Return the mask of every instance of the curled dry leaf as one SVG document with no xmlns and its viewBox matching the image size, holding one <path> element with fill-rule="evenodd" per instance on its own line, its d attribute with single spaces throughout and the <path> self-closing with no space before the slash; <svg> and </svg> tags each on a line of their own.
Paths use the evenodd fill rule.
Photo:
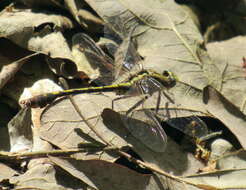
<svg viewBox="0 0 246 190">
<path fill-rule="evenodd" d="M 0 76 L 0 89 L 2 89 L 7 82 L 12 79 L 22 66 L 28 60 L 32 57 L 38 54 L 39 53 L 33 53 L 22 48 L 21 48 L 10 41 L 6 39 L 2 38 L 1 37 L 0 44 L 1 42 L 0 53 L 0 69 L 1 67 Z"/>
<path fill-rule="evenodd" d="M 246 148 L 245 133 L 246 135 L 246 115 L 243 113 L 234 105 L 229 101 L 220 93 L 215 89 L 210 86 L 204 88 L 203 100 L 206 108 L 208 111 L 221 121 L 230 129 L 237 138 L 241 144 L 244 149 Z"/>
<path fill-rule="evenodd" d="M 13 78 L 16 73 L 18 72 L 21 67 L 25 62 L 25 61 L 31 57 L 35 56 L 36 55 L 40 53 L 35 53 L 33 54 L 28 55 L 30 56 L 23 57 L 23 58 L 9 64 L 3 66 L 0 73 L 0 89 L 4 87 L 4 86 L 9 80 Z"/>
<path fill-rule="evenodd" d="M 51 58 L 60 60 L 61 63 L 69 64 L 73 69 L 68 70 L 67 73 L 61 73 L 66 76 L 70 76 L 75 74 L 76 67 L 68 44 L 61 31 L 67 29 L 72 29 L 73 25 L 72 21 L 68 18 L 64 16 L 53 14 L 48 14 L 41 12 L 33 12 L 29 9 L 16 9 L 12 12 L 5 12 L 1 15 L 0 20 L 0 36 L 7 38 L 22 47 L 35 52 L 39 52 L 50 56 Z M 54 67 L 54 69 L 59 75 L 61 70 L 59 67 L 58 69 Z"/>
<path fill-rule="evenodd" d="M 52 31 L 57 31 L 58 29 L 62 30 L 68 28 L 72 28 L 72 22 L 66 17 L 59 15 L 51 14 L 49 15 L 41 12 L 39 13 L 32 12 L 31 10 L 23 10 L 25 9 L 18 10 L 18 9 L 12 12 L 5 12 L 1 15 L 0 22 L 1 27 L 0 30 L 0 36 L 7 38 L 11 40 L 21 46 L 27 48 L 31 45 L 28 41 L 32 38 L 39 37 L 36 35 L 47 35 L 48 33 L 52 33 Z M 37 47 L 36 51 L 41 51 L 43 50 Z M 36 50 L 30 48 L 30 50 Z"/>
</svg>

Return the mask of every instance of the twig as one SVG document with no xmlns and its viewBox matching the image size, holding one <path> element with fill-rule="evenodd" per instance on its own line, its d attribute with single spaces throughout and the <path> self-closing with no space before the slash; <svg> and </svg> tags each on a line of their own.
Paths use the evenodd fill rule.
<svg viewBox="0 0 246 190">
<path fill-rule="evenodd" d="M 7 152 L 1 151 L 0 154 L 0 159 L 4 159 L 5 160 L 10 159 L 21 160 L 29 158 L 38 157 L 45 157 L 49 155 L 53 155 L 54 156 L 72 154 L 80 152 L 88 152 L 88 150 L 95 149 L 101 149 L 105 151 L 112 150 L 115 148 L 113 147 L 105 147 L 103 148 L 99 146 L 100 147 L 95 146 L 95 147 L 88 146 L 90 147 L 80 148 L 64 150 L 59 150 L 45 151 L 41 151 L 29 152 L 19 153 Z"/>
</svg>

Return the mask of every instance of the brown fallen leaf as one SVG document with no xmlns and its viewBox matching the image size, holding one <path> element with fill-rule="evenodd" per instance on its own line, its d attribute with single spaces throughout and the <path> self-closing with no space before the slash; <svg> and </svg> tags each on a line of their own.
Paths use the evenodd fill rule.
<svg viewBox="0 0 246 190">
<path fill-rule="evenodd" d="M 50 157 L 51 161 L 75 177 L 86 183 L 92 187 L 96 189 L 111 189 L 130 190 L 134 189 L 139 190 L 145 189 L 149 182 L 151 175 L 146 175 L 140 174 L 125 167 L 117 164 L 108 162 L 101 160 L 83 160 L 66 159 L 62 159 L 55 157 Z"/>
<path fill-rule="evenodd" d="M 204 104 L 207 110 L 213 115 L 225 124 L 230 131 L 235 135 L 241 144 L 244 149 L 246 148 L 246 141 L 245 137 L 246 131 L 246 115 L 245 115 L 240 111 L 238 107 L 237 107 L 228 100 L 222 94 L 212 87 L 208 86 L 204 88 L 203 93 L 203 98 Z"/>
</svg>

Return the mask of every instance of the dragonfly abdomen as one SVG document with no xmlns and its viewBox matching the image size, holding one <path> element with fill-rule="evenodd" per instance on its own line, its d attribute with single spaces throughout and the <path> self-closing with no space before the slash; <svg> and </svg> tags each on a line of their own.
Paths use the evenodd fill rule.
<svg viewBox="0 0 246 190">
<path fill-rule="evenodd" d="M 118 84 L 106 86 L 92 87 L 85 88 L 71 89 L 49 93 L 38 95 L 33 97 L 26 100 L 22 100 L 20 103 L 28 107 L 37 108 L 35 107 L 40 107 L 40 108 L 44 107 L 49 104 L 53 102 L 56 98 L 68 95 L 82 94 L 87 93 L 105 92 L 117 90 L 118 91 L 122 91 L 124 92 L 128 90 L 132 84 L 130 83 L 121 83 L 123 84 Z"/>
<path fill-rule="evenodd" d="M 22 104 L 26 106 L 27 107 L 35 108 L 39 107 L 42 108 L 46 106 L 48 104 L 49 104 L 56 99 L 59 95 L 54 93 L 48 93 L 44 94 L 38 95 L 28 99 L 20 101 L 20 104 Z"/>
</svg>

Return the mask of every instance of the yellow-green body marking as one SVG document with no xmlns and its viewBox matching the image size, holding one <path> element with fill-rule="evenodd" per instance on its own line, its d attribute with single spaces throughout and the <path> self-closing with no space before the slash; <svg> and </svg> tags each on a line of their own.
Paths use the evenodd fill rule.
<svg viewBox="0 0 246 190">
<path fill-rule="evenodd" d="M 147 77 L 151 77 L 155 79 L 159 82 L 166 85 L 163 85 L 168 88 L 175 80 L 176 82 L 176 77 L 172 72 L 166 71 L 166 75 L 163 75 L 151 70 L 145 70 L 143 71 L 142 71 L 138 74 L 132 77 L 129 81 L 116 84 L 109 85 L 96 87 L 81 88 L 64 90 L 62 91 L 57 91 L 36 96 L 23 102 L 21 102 L 30 107 L 43 107 L 55 100 L 57 98 L 62 96 L 75 94 L 90 93 L 96 92 L 119 91 L 126 91 L 136 83 L 140 81 L 144 78 Z"/>
</svg>

